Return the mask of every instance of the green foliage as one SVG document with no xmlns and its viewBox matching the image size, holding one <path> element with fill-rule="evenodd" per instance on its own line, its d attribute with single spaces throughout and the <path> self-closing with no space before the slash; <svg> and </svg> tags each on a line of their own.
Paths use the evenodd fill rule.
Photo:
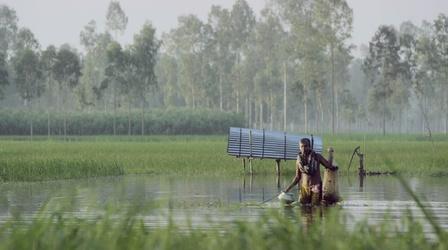
<svg viewBox="0 0 448 250">
<path fill-rule="evenodd" d="M 369 94 L 369 110 L 374 113 L 378 114 L 382 119 L 382 124 L 383 134 L 386 134 L 386 118 L 389 117 L 391 97 L 394 92 L 394 82 L 397 80 L 401 70 L 400 58 L 399 53 L 400 47 L 398 34 L 393 26 L 381 25 L 370 42 L 369 54 L 365 61 L 364 66 L 365 72 L 370 76 L 373 86 Z"/>
<path fill-rule="evenodd" d="M 167 219 L 168 225 L 154 228 L 147 227 L 145 221 L 141 216 L 146 214 L 145 210 L 131 207 L 128 211 L 118 211 L 112 208 L 104 214 L 93 219 L 77 218 L 65 216 L 59 212 L 52 212 L 49 216 L 44 213 L 28 223 L 20 220 L 13 220 L 0 226 L 1 249 L 125 249 L 261 249 L 313 249 L 446 249 L 448 242 L 446 235 L 438 241 L 433 242 L 425 238 L 421 225 L 410 217 L 402 222 L 401 228 L 386 222 L 378 226 L 371 226 L 364 222 L 357 223 L 352 230 L 348 229 L 347 220 L 340 220 L 336 211 L 332 210 L 319 211 L 325 213 L 325 217 L 313 219 L 312 223 L 305 225 L 299 222 L 300 211 L 293 209 L 289 211 L 276 210 L 268 211 L 256 222 L 235 221 L 205 230 L 195 228 L 191 225 L 186 229 L 182 229 L 173 224 L 171 216 Z M 292 214 L 292 218 L 284 214 Z"/>
<path fill-rule="evenodd" d="M 107 29 L 118 34 L 123 34 L 126 28 L 128 21 L 128 19 L 126 15 L 122 9 L 119 2 L 117 1 L 111 1 L 108 8 L 106 16 L 106 23 Z"/>
<path fill-rule="evenodd" d="M 20 53 L 22 51 L 27 49 L 35 51 L 39 49 L 40 45 L 38 41 L 31 30 L 27 28 L 20 28 L 14 41 L 15 41 L 14 48 L 16 53 Z"/>
<path fill-rule="evenodd" d="M 212 40 L 210 38 L 210 30 L 196 15 L 180 16 L 179 19 L 179 27 L 171 32 L 168 39 L 172 42 L 174 46 L 169 48 L 172 55 L 177 58 L 177 65 L 179 73 L 178 82 L 184 101 L 188 107 L 193 108 L 200 106 L 204 101 L 208 100 L 205 89 L 207 82 L 206 73 L 204 70 L 210 69 L 207 66 L 207 53 L 212 52 L 207 50 L 210 48 Z M 168 74 L 172 74 L 172 72 L 168 72 Z"/>
<path fill-rule="evenodd" d="M 243 172 L 241 165 L 242 160 L 226 155 L 227 141 L 225 136 L 191 136 L 187 135 L 177 136 L 162 136 L 75 136 L 67 138 L 70 142 L 63 141 L 63 137 L 52 137 L 48 142 L 46 137 L 35 137 L 32 143 L 28 137 L 12 136 L 0 138 L 0 179 L 5 180 L 35 180 L 69 178 L 122 174 L 135 174 L 139 173 L 159 175 L 188 176 L 240 176 Z M 398 135 L 385 137 L 377 135 L 366 135 L 364 145 L 364 135 L 338 135 L 336 136 L 324 136 L 324 148 L 331 146 L 335 149 L 335 164 L 339 166 L 341 175 L 346 175 L 349 161 L 355 147 L 360 146 L 365 156 L 365 167 L 367 171 L 390 172 L 392 169 L 406 176 L 448 176 L 445 164 L 448 160 L 448 155 L 440 153 L 436 154 L 432 151 L 431 142 L 428 138 L 421 136 L 402 136 Z M 255 173 L 259 175 L 274 175 L 274 160 L 254 160 L 253 164 Z M 435 145 L 440 152 L 448 152 L 448 139 L 442 135 L 434 135 Z M 293 160 L 282 164 L 282 173 L 287 176 L 293 176 L 295 172 L 295 164 Z M 357 160 L 355 159 L 348 175 L 357 174 Z M 384 160 L 390 158 L 390 163 Z"/>
<path fill-rule="evenodd" d="M 105 78 L 101 85 L 106 87 L 112 90 L 114 97 L 114 107 L 116 107 L 117 100 L 116 95 L 117 97 L 119 91 L 124 84 L 126 79 L 125 80 L 124 76 L 126 61 L 125 54 L 122 49 L 120 44 L 116 42 L 112 41 L 108 46 L 106 51 L 107 61 L 107 65 L 105 69 Z"/>
<path fill-rule="evenodd" d="M 43 74 L 42 69 L 40 64 L 39 55 L 31 49 L 26 49 L 19 52 L 14 60 L 15 78 L 15 82 L 21 97 L 29 104 L 32 100 L 38 97 L 43 93 L 44 89 L 42 82 Z"/>
<path fill-rule="evenodd" d="M 85 103 L 94 103 L 97 107 L 101 106 L 101 102 L 104 98 L 107 87 L 105 79 L 105 69 L 107 66 L 107 49 L 112 41 L 112 37 L 109 33 L 97 34 L 96 31 L 96 24 L 91 22 L 85 27 L 85 30 L 80 35 L 82 43 L 87 51 L 83 61 L 81 84 L 81 92 L 85 98 Z"/>
<path fill-rule="evenodd" d="M 448 17 L 444 14 L 440 14 L 436 20 L 434 22 L 435 41 L 436 45 L 435 50 L 437 58 L 437 66 L 441 71 L 442 75 L 443 73 L 445 77 L 448 77 L 448 73 L 446 70 L 446 68 L 448 64 Z"/>
<path fill-rule="evenodd" d="M 246 0 L 237 0 L 232 7 L 230 14 L 230 25 L 232 32 L 232 49 L 237 53 L 241 53 L 241 49 L 246 45 L 256 22 L 256 19 L 252 9 L 249 5 Z"/>
<path fill-rule="evenodd" d="M 0 161 L 0 182 L 11 181 L 38 181 L 60 179 L 68 179 L 87 178 L 103 176 L 121 175 L 125 173 L 123 167 L 116 163 L 112 162 L 107 162 L 95 160 L 81 159 L 69 159 L 71 160 L 53 158 L 55 159 L 37 159 L 33 160 L 29 159 L 22 159 L 19 157 L 16 161 Z"/>
<path fill-rule="evenodd" d="M 23 102 L 17 98 L 21 83 L 14 81 L 24 74 L 12 71 L 22 52 L 28 49 L 43 55 L 40 60 L 44 78 L 39 80 L 47 84 L 46 95 L 37 104 L 43 110 L 122 111 L 141 108 L 143 116 L 147 108 L 164 107 L 204 108 L 242 113 L 247 126 L 261 128 L 265 127 L 314 131 L 344 131 L 348 129 L 367 130 L 383 128 L 386 133 L 386 124 L 397 131 L 420 131 L 424 117 L 428 131 L 430 126 L 448 133 L 448 88 L 446 83 L 448 58 L 448 18 L 443 13 L 430 23 L 425 21 L 419 28 L 408 21 L 401 25 L 399 37 L 394 27 L 381 25 L 371 41 L 371 51 L 365 58 L 366 72 L 376 79 L 370 87 L 359 67 L 361 58 L 352 63 L 352 46 L 348 41 L 352 34 L 353 12 L 346 0 L 273 0 L 256 16 L 247 0 L 238 0 L 230 7 L 212 6 L 205 21 L 194 15 L 180 16 L 178 25 L 160 39 L 152 23 L 146 22 L 128 47 L 114 41 L 115 53 L 106 54 L 113 40 L 123 33 L 129 21 L 119 2 L 114 0 L 109 3 L 106 15 L 106 31 L 100 31 L 95 20 L 90 21 L 80 33 L 80 41 L 86 52 L 82 54 L 64 46 L 57 50 L 51 45 L 44 52 L 30 29 L 17 26 L 18 19 L 14 10 L 0 4 L 0 51 L 4 56 L 4 63 L 0 62 L 0 84 L 10 81 L 5 100 L 1 104 L 16 106 Z M 382 118 L 382 123 L 375 122 L 375 114 Z M 353 65 L 351 75 L 347 72 L 349 65 Z M 343 86 L 351 79 L 352 87 Z M 415 95 L 410 94 L 410 86 L 414 87 Z M 55 88 L 53 81 L 59 83 L 59 89 Z M 283 82 L 286 90 L 283 96 Z"/>
<path fill-rule="evenodd" d="M 145 132 L 149 134 L 207 134 L 226 133 L 230 126 L 235 126 L 240 127 L 244 125 L 243 117 L 238 114 L 223 112 L 217 112 L 205 110 L 173 109 L 168 110 L 153 110 L 144 114 Z M 66 114 L 56 113 L 50 115 L 51 121 L 51 130 L 53 135 L 59 135 L 63 134 L 64 118 L 67 118 L 67 135 L 90 135 L 113 134 L 112 122 L 114 118 L 113 114 L 98 112 L 91 113 L 72 113 Z M 0 134 L 7 135 L 25 135 L 29 133 L 28 127 L 28 119 L 34 120 L 34 133 L 37 135 L 45 135 L 47 132 L 47 114 L 43 113 L 31 113 L 24 111 L 4 110 L 0 112 Z M 117 126 L 116 130 L 117 134 L 128 134 L 128 120 L 129 114 L 131 121 L 131 134 L 138 134 L 141 130 L 141 113 L 133 110 L 130 114 L 126 113 L 118 113 L 115 117 Z"/>
<path fill-rule="evenodd" d="M 340 98 L 341 98 L 340 104 L 341 103 L 342 110 L 342 114 L 346 119 L 348 122 L 352 123 L 356 122 L 357 114 L 359 111 L 358 105 L 359 105 L 356 99 L 351 93 L 350 91 L 346 90 L 342 91 Z"/>
<path fill-rule="evenodd" d="M 12 9 L 5 5 L 1 4 L 0 7 L 0 34 L 2 34 L 0 37 L 0 50 L 2 54 L 7 55 L 10 51 L 15 39 L 16 33 L 18 29 L 18 19 L 15 10 Z"/>
<path fill-rule="evenodd" d="M 415 175 L 448 176 L 448 171 L 446 171 L 444 161 L 448 160 L 445 154 L 434 152 L 431 140 L 428 136 L 422 135 L 389 135 L 385 137 L 373 134 L 345 134 L 347 135 L 324 136 L 324 144 L 335 148 L 335 159 L 337 163 L 342 169 L 341 173 L 346 173 L 350 158 L 355 147 L 361 146 L 361 150 L 365 155 L 365 167 L 367 171 L 390 172 L 392 169 L 385 164 L 385 159 L 390 159 L 391 164 L 398 173 L 411 176 Z M 437 134 L 432 136 L 438 152 L 445 152 L 448 148 L 448 144 L 447 137 L 442 134 Z M 351 171 L 353 174 L 358 172 L 357 168 L 358 164 L 356 160 L 352 166 Z"/>
<path fill-rule="evenodd" d="M 133 66 L 130 68 L 134 70 L 129 74 L 133 75 L 132 81 L 135 81 L 132 88 L 139 98 L 143 107 L 147 99 L 146 95 L 157 86 L 157 79 L 155 73 L 155 68 L 157 60 L 157 56 L 161 43 L 157 38 L 155 34 L 156 30 L 151 23 L 147 22 L 143 26 L 140 32 L 134 36 L 134 42 L 131 48 L 130 57 L 130 61 L 127 62 Z M 129 66 L 128 71 L 129 73 Z"/>
<path fill-rule="evenodd" d="M 80 43 L 90 52 L 95 47 L 97 42 L 98 36 L 96 29 L 97 29 L 96 22 L 92 20 L 83 28 L 85 29 L 80 32 Z"/>
<path fill-rule="evenodd" d="M 4 54 L 0 52 L 0 98 L 1 100 L 4 96 L 3 90 L 4 86 L 9 84 L 9 76 L 7 67 L 5 54 Z"/>
<path fill-rule="evenodd" d="M 65 47 L 61 47 L 57 53 L 56 58 L 56 62 L 52 68 L 55 79 L 59 84 L 61 89 L 64 88 L 73 88 L 77 86 L 79 82 L 79 79 L 81 75 L 81 65 L 79 57 L 75 52 L 73 52 L 71 48 Z"/>
</svg>

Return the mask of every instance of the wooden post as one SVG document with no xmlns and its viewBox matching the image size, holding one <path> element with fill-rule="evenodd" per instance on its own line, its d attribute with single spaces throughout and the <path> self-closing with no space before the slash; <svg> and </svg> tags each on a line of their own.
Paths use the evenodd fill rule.
<svg viewBox="0 0 448 250">
<path fill-rule="evenodd" d="M 328 150 L 329 156 L 328 160 L 331 165 L 333 165 L 333 161 L 334 157 L 333 155 L 334 153 L 334 149 L 331 147 L 329 147 Z"/>
<path fill-rule="evenodd" d="M 364 154 L 360 153 L 359 156 L 359 161 L 360 159 L 359 166 L 359 176 L 365 176 L 366 173 L 364 169 Z"/>
<path fill-rule="evenodd" d="M 242 158 L 242 162 L 243 168 L 244 173 L 246 173 L 246 163 L 245 158 Z"/>
<path fill-rule="evenodd" d="M 253 159 L 249 158 L 249 171 L 252 176 L 253 174 L 252 160 Z"/>
<path fill-rule="evenodd" d="M 281 174 L 280 169 L 280 159 L 276 159 L 275 162 L 276 160 L 276 170 L 277 176 L 280 176 L 280 172 Z"/>
<path fill-rule="evenodd" d="M 250 175 L 249 180 L 249 192 L 252 192 L 253 180 L 253 175 Z"/>
<path fill-rule="evenodd" d="M 360 177 L 359 180 L 359 189 L 360 187 L 359 191 L 362 192 L 363 191 L 363 187 L 364 177 L 366 176 L 363 175 L 358 176 Z"/>
<path fill-rule="evenodd" d="M 281 187 L 280 183 L 281 185 L 280 180 L 280 175 L 278 175 L 276 176 L 277 180 L 276 178 L 277 182 L 277 187 L 279 190 L 279 192 Z"/>
</svg>

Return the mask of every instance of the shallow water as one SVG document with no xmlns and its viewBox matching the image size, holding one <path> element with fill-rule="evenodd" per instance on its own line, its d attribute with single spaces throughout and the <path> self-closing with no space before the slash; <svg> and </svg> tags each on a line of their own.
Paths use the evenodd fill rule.
<svg viewBox="0 0 448 250">
<path fill-rule="evenodd" d="M 23 220 L 32 219 L 47 203 L 45 213 L 58 209 L 65 213 L 85 218 L 94 218 L 102 213 L 106 204 L 120 208 L 125 208 L 137 204 L 147 205 L 156 202 L 157 206 L 142 215 L 147 226 L 155 227 L 167 224 L 169 214 L 180 227 L 190 224 L 196 228 L 211 228 L 220 227 L 223 223 L 236 220 L 255 221 L 271 209 L 282 209 L 285 215 L 298 220 L 305 225 L 312 223 L 315 217 L 323 216 L 326 210 L 318 209 L 282 208 L 275 198 L 279 191 L 289 183 L 291 177 L 261 176 L 242 176 L 237 178 L 223 177 L 170 178 L 141 175 L 119 177 L 108 177 L 92 179 L 25 183 L 0 183 L 0 223 L 12 218 L 16 214 L 21 214 Z M 361 188 L 358 177 L 339 179 L 339 191 L 343 200 L 337 208 L 346 216 L 349 228 L 362 219 L 371 224 L 377 224 L 387 220 L 394 222 L 399 225 L 401 220 L 411 211 L 414 217 L 423 223 L 425 232 L 430 236 L 432 231 L 416 204 L 394 177 L 383 176 L 379 177 L 366 177 Z M 443 229 L 448 230 L 448 181 L 444 178 L 408 178 L 411 187 L 436 216 Z"/>
</svg>

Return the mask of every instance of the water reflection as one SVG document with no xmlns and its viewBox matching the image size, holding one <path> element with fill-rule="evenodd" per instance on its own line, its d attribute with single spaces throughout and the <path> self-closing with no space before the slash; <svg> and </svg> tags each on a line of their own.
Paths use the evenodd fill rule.
<svg viewBox="0 0 448 250">
<path fill-rule="evenodd" d="M 284 208 L 280 206 L 275 197 L 290 181 L 291 177 L 287 176 L 278 178 L 273 175 L 250 175 L 238 177 L 168 177 L 164 178 L 149 176 L 136 175 L 132 176 L 30 183 L 0 183 L 0 222 L 18 213 L 31 216 L 40 210 L 46 204 L 52 204 L 60 210 L 59 201 L 67 200 L 63 207 L 64 211 L 79 216 L 93 216 L 103 210 L 107 204 L 124 208 L 133 204 L 150 204 L 155 202 L 159 204 L 155 213 L 147 214 L 148 224 L 155 226 L 165 224 L 168 212 L 178 222 L 183 223 L 189 217 L 193 226 L 206 228 L 221 223 L 235 220 L 256 221 L 271 208 L 284 210 L 285 215 L 307 227 L 319 218 L 325 217 L 325 208 L 294 207 Z M 366 219 L 370 223 L 379 223 L 384 221 L 386 213 L 390 215 L 389 220 L 399 221 L 410 210 L 417 219 L 424 221 L 423 216 L 413 200 L 405 191 L 394 177 L 387 176 L 380 177 L 367 177 L 361 181 L 356 178 L 339 178 L 339 191 L 343 199 L 340 210 L 352 219 L 351 223 Z M 434 213 L 443 228 L 448 229 L 448 197 L 446 193 L 448 182 L 442 178 L 409 178 L 409 185 Z M 428 224 L 424 229 L 431 231 Z M 216 224 L 210 224 L 210 217 Z"/>
</svg>

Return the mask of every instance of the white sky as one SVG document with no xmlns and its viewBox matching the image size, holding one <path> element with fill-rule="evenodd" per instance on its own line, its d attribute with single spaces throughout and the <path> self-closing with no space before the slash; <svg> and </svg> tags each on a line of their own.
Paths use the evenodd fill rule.
<svg viewBox="0 0 448 250">
<path fill-rule="evenodd" d="M 19 18 L 19 25 L 27 27 L 31 29 L 44 48 L 50 44 L 59 45 L 66 43 L 79 48 L 79 33 L 88 22 L 93 19 L 97 22 L 100 30 L 104 28 L 106 11 L 110 0 L 0 0 L 0 4 L 5 4 L 15 9 Z M 419 26 L 422 20 L 433 21 L 440 12 L 448 15 L 448 0 L 346 0 L 354 11 L 354 28 L 352 43 L 358 45 L 362 43 L 367 44 L 380 24 L 392 24 L 397 26 L 404 21 L 410 20 Z M 213 3 L 230 9 L 235 0 L 120 0 L 121 5 L 129 19 L 127 30 L 120 42 L 128 43 L 132 41 L 133 34 L 138 32 L 146 20 L 151 21 L 156 28 L 159 35 L 177 26 L 177 17 L 186 14 L 196 14 L 204 21 Z M 257 14 L 265 6 L 265 0 L 246 0 Z"/>
</svg>

